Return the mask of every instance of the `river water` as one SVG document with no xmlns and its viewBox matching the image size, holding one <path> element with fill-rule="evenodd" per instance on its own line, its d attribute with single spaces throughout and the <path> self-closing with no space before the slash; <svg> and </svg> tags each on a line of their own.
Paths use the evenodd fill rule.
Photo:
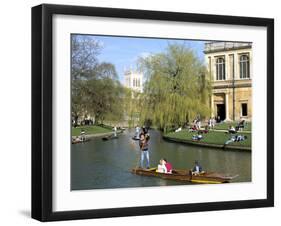
<svg viewBox="0 0 281 226">
<path fill-rule="evenodd" d="M 80 144 L 72 144 L 71 155 L 71 190 L 95 189 L 114 188 L 138 187 L 151 186 L 182 185 L 187 183 L 165 180 L 158 178 L 141 176 L 130 173 L 130 169 L 134 168 L 139 165 L 140 152 L 138 142 L 131 139 L 134 134 L 134 130 L 127 130 L 119 135 L 119 139 L 104 141 L 100 138 L 96 138 L 88 142 Z M 234 151 L 193 146 L 176 143 L 168 142 L 162 139 L 160 131 L 151 130 L 149 131 L 151 138 L 149 142 L 150 162 L 150 167 L 156 167 L 160 158 L 165 158 L 172 163 L 173 168 L 184 169 L 188 169 L 192 168 L 195 160 L 199 161 L 204 170 L 230 174 L 239 175 L 233 182 L 247 182 L 251 181 L 251 152 L 243 151 Z"/>
</svg>

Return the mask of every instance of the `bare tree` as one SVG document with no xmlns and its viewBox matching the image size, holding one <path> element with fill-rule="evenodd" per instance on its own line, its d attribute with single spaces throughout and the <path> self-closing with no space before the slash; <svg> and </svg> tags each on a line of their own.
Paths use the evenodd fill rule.
<svg viewBox="0 0 281 226">
<path fill-rule="evenodd" d="M 92 37 L 91 36 L 79 35 L 72 35 L 71 38 L 72 45 L 71 47 L 72 51 L 71 56 L 71 71 L 72 79 L 74 80 L 83 78 L 85 79 L 89 78 L 95 74 L 96 73 L 93 73 L 98 64 L 98 60 L 97 57 L 100 53 L 102 47 L 101 43 Z"/>
</svg>

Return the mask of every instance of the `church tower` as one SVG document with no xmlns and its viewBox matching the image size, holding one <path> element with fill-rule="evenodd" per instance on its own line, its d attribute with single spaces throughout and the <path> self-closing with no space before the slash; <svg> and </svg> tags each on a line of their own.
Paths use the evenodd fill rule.
<svg viewBox="0 0 281 226">
<path fill-rule="evenodd" d="M 143 92 L 143 74 L 132 70 L 130 69 L 125 71 L 124 76 L 125 87 L 130 88 L 135 91 L 139 92 Z"/>
</svg>

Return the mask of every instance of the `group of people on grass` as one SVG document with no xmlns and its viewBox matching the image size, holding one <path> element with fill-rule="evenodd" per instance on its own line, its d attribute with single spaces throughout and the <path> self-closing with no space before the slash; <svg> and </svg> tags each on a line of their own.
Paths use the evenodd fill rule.
<svg viewBox="0 0 281 226">
<path fill-rule="evenodd" d="M 245 128 L 246 122 L 245 120 L 241 120 L 235 127 L 232 125 L 230 125 L 228 129 L 228 133 L 234 134 L 238 132 L 239 131 L 241 131 Z"/>
<path fill-rule="evenodd" d="M 195 119 L 192 126 L 190 127 L 188 131 L 191 132 L 197 132 L 197 134 L 194 134 L 191 139 L 194 141 L 199 141 L 203 139 L 203 134 L 204 134 L 208 133 L 210 129 L 214 129 L 216 121 L 216 119 L 214 118 L 210 118 L 208 121 L 208 125 L 205 126 L 203 130 L 201 127 L 201 124 L 199 119 Z M 227 133 L 231 134 L 235 134 L 240 131 L 242 131 L 246 124 L 246 122 L 245 120 L 241 120 L 234 128 L 234 125 L 229 125 L 229 127 Z M 247 136 L 241 135 L 236 135 L 238 136 L 233 136 L 228 140 L 227 140 L 225 144 L 228 144 L 232 142 L 237 142 L 242 141 L 247 139 Z M 182 130 L 180 126 L 175 132 L 179 132 Z"/>
</svg>

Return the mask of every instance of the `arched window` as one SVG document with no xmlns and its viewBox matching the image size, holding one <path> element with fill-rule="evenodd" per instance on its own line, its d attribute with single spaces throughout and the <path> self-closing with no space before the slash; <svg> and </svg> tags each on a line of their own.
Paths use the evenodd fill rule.
<svg viewBox="0 0 281 226">
<path fill-rule="evenodd" d="M 221 57 L 220 57 L 216 59 L 216 80 L 225 80 L 225 59 Z"/>
<path fill-rule="evenodd" d="M 243 79 L 248 78 L 250 77 L 249 68 L 249 56 L 244 54 L 245 55 L 241 55 L 239 60 L 240 64 L 240 78 Z"/>
</svg>

